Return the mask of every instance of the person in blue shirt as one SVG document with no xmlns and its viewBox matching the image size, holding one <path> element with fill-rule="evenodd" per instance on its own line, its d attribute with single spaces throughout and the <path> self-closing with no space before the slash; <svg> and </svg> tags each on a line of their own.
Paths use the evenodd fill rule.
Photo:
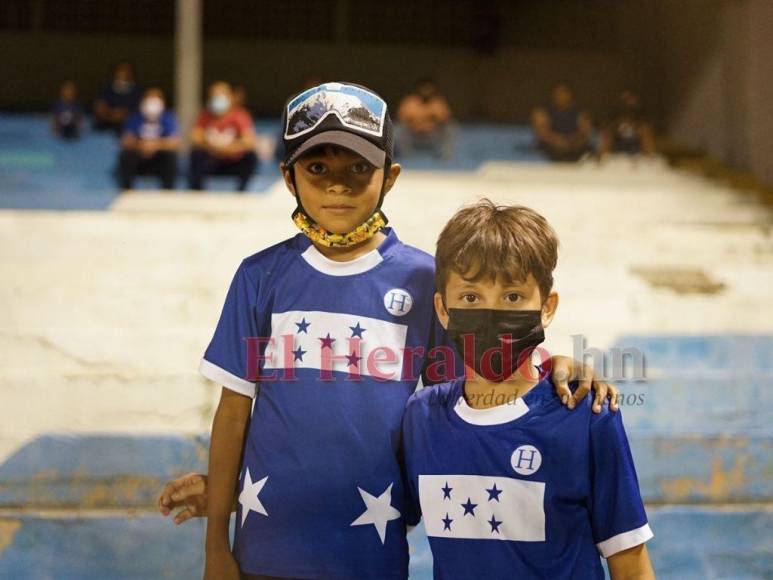
<svg viewBox="0 0 773 580">
<path fill-rule="evenodd" d="M 575 104 L 574 97 L 570 88 L 566 83 L 560 83 L 552 89 L 550 101 L 546 106 L 537 108 L 532 112 L 531 121 L 539 150 L 547 156 L 551 161 L 562 162 L 576 162 L 591 151 L 592 124 L 589 115 Z"/>
<path fill-rule="evenodd" d="M 532 360 L 557 309 L 558 295 L 553 289 L 553 271 L 557 262 L 558 239 L 547 221 L 533 210 L 518 206 L 498 206 L 487 199 L 459 211 L 446 225 L 437 242 L 434 309 L 466 366 L 466 376 L 417 391 L 408 402 L 402 430 L 411 513 L 421 513 L 434 559 L 435 579 L 605 578 L 599 554 L 607 559 L 612 578 L 654 578 L 645 543 L 652 535 L 641 498 L 634 465 L 620 414 L 605 410 L 595 415 L 587 402 L 571 413 L 555 397 L 548 367 L 534 367 Z"/>
<path fill-rule="evenodd" d="M 93 104 L 93 126 L 96 131 L 111 130 L 119 136 L 128 117 L 137 110 L 143 93 L 141 86 L 137 83 L 135 66 L 128 62 L 120 62 L 113 67 L 110 83 L 102 91 Z"/>
<path fill-rule="evenodd" d="M 53 110 L 53 121 L 52 128 L 55 135 L 67 140 L 74 139 L 78 139 L 80 135 L 83 117 L 83 112 L 81 104 L 78 100 L 77 95 L 77 89 L 74 81 L 66 81 L 60 89 L 58 100 L 54 103 Z"/>
<path fill-rule="evenodd" d="M 159 178 L 164 189 L 174 189 L 177 173 L 177 152 L 180 142 L 177 120 L 172 112 L 166 109 L 164 95 L 160 88 L 151 88 L 144 92 L 139 111 L 130 116 L 125 125 L 121 142 L 122 148 L 119 158 L 118 180 L 121 189 L 131 189 L 135 175 L 153 175 Z"/>
<path fill-rule="evenodd" d="M 283 108 L 283 179 L 296 204 L 291 218 L 301 233 L 246 258 L 237 269 L 212 339 L 200 364 L 201 374 L 223 387 L 212 427 L 208 477 L 194 476 L 166 488 L 158 507 L 166 516 L 182 499 L 171 491 L 195 490 L 186 503 L 187 516 L 208 514 L 205 578 L 217 580 L 255 577 L 369 579 L 406 578 L 408 566 L 405 515 L 408 511 L 400 451 L 402 413 L 420 375 L 428 381 L 430 348 L 447 343 L 433 309 L 434 264 L 431 256 L 400 241 L 381 207 L 402 170 L 394 161 L 393 127 L 384 99 L 363 86 L 336 82 L 312 87 L 291 98 Z M 229 520 L 235 503 L 235 545 L 229 546 Z M 554 358 L 567 375 L 577 369 L 568 358 Z M 451 362 L 445 366 L 449 378 L 462 370 Z M 597 384 L 604 398 L 609 385 Z M 568 397 L 571 406 L 583 397 Z"/>
</svg>

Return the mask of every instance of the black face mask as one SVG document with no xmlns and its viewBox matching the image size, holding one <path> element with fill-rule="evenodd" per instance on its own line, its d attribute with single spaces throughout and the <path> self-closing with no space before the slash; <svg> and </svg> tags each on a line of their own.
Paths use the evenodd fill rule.
<svg viewBox="0 0 773 580">
<path fill-rule="evenodd" d="M 540 310 L 449 309 L 448 335 L 453 341 L 458 352 L 462 355 L 467 366 L 472 366 L 477 374 L 493 382 L 501 382 L 510 377 L 533 351 L 545 339 Z"/>
</svg>

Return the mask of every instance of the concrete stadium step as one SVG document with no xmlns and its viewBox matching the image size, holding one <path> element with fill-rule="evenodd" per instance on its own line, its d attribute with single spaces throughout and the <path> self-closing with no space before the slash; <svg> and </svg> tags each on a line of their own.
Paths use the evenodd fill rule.
<svg viewBox="0 0 773 580">
<path fill-rule="evenodd" d="M 769 436 L 754 437 L 732 436 L 642 436 L 635 432 L 628 434 L 635 462 L 640 488 L 645 501 L 660 503 L 752 502 L 769 501 L 773 498 L 773 480 L 769 477 L 773 466 L 773 438 Z"/>
<path fill-rule="evenodd" d="M 206 472 L 208 439 L 205 434 L 198 437 L 81 434 L 77 435 L 43 435 L 25 445 L 0 465 L 0 508 L 27 506 L 34 508 L 62 507 L 105 508 L 141 508 L 153 505 L 161 486 L 169 479 L 191 471 Z M 644 501 L 660 503 L 768 502 L 773 496 L 773 482 L 770 477 L 773 440 L 768 436 L 753 437 L 729 436 L 646 436 L 633 432 L 630 438 Z"/>
<path fill-rule="evenodd" d="M 200 576 L 203 570 L 204 520 L 198 519 L 177 527 L 169 520 L 148 512 L 62 512 L 16 513 L 0 511 L 0 577 L 21 580 L 49 578 L 77 578 L 81 580 L 165 578 L 170 579 L 188 579 Z M 772 577 L 773 571 L 773 554 L 768 538 L 773 525 L 773 506 L 768 504 L 747 508 L 720 506 L 688 507 L 682 506 L 648 507 L 649 522 L 655 534 L 648 547 L 658 577 L 665 580 L 703 580 L 710 578 L 753 580 Z M 430 580 L 432 576 L 432 560 L 424 530 L 422 524 L 409 534 L 411 561 L 410 580 Z"/>
<path fill-rule="evenodd" d="M 148 214 L 153 216 L 195 214 L 210 216 L 235 215 L 252 219 L 261 218 L 261 209 L 265 207 L 264 197 L 235 193 L 215 193 L 180 190 L 166 192 L 162 191 L 135 191 L 124 192 L 113 200 L 109 209 L 113 212 L 142 214 Z"/>
<path fill-rule="evenodd" d="M 153 505 L 164 483 L 170 479 L 191 471 L 206 472 L 208 449 L 208 438 L 189 437 L 129 436 L 98 434 L 74 435 L 44 435 L 36 438 L 8 458 L 0 467 L 0 509 L 5 508 L 145 508 Z"/>
<path fill-rule="evenodd" d="M 642 336 L 632 335 L 621 337 L 607 351 L 607 362 L 624 352 L 643 357 L 646 381 L 625 381 L 618 383 L 623 395 L 624 421 L 629 432 L 666 437 L 701 434 L 723 438 L 739 437 L 738 449 L 742 449 L 747 438 L 773 437 L 773 427 L 769 420 L 773 396 L 770 385 L 773 380 L 773 335 L 733 335 L 712 336 Z M 626 373 L 631 370 L 630 358 L 626 356 Z M 607 372 L 619 376 L 620 370 L 610 370 L 607 364 Z"/>
</svg>

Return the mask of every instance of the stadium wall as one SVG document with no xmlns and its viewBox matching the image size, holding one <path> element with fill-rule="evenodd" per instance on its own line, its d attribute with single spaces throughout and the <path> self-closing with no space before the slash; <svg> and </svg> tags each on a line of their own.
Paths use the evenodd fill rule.
<svg viewBox="0 0 773 580">
<path fill-rule="evenodd" d="M 459 117 L 498 120 L 526 120 L 532 107 L 543 102 L 551 86 L 559 80 L 570 82 L 575 88 L 579 100 L 597 115 L 602 115 L 626 81 L 619 57 L 616 53 L 523 50 L 506 48 L 491 56 L 480 56 L 467 49 L 387 45 L 357 46 L 354 59 L 351 46 L 313 43 L 259 42 L 243 39 L 207 39 L 204 52 L 204 78 L 206 83 L 221 78 L 245 85 L 251 104 L 261 116 L 276 116 L 288 94 L 299 89 L 305 78 L 313 75 L 355 80 L 378 89 L 392 103 L 397 103 L 418 78 L 433 76 L 448 95 Z M 16 33 L 0 32 L 0 52 L 4 53 L 3 78 L 7 80 L 0 87 L 0 108 L 47 108 L 62 81 L 71 77 L 81 88 L 83 99 L 90 100 L 105 83 L 112 65 L 119 60 L 130 60 L 137 65 L 143 85 L 160 85 L 171 95 L 173 79 L 173 39 L 154 36 L 79 35 L 46 33 Z M 293 65 L 288 67 L 288 58 L 292 53 Z"/>
<path fill-rule="evenodd" d="M 741 169 L 749 170 L 769 185 L 773 183 L 773 117 L 770 113 L 770 103 L 773 98 L 773 77 L 770 66 L 770 57 L 773 52 L 773 39 L 769 32 L 773 26 L 773 3 L 766 0 L 746 0 L 739 2 L 720 0 L 687 0 L 679 3 L 662 1 L 658 3 L 650 48 L 644 49 L 657 59 L 658 76 L 653 78 L 652 86 L 661 92 L 660 99 L 669 136 L 682 144 L 705 151 L 714 157 Z"/>
</svg>

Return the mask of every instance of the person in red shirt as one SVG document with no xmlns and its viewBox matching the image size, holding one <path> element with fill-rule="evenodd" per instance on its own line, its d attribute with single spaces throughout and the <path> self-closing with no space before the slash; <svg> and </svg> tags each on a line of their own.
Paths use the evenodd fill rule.
<svg viewBox="0 0 773 580">
<path fill-rule="evenodd" d="M 209 86 L 207 108 L 199 116 L 191 136 L 193 148 L 190 159 L 190 188 L 196 190 L 203 190 L 203 181 L 207 175 L 235 175 L 238 179 L 238 191 L 245 191 L 250 178 L 257 169 L 256 136 L 251 116 L 246 110 L 235 105 L 232 87 L 226 82 L 218 81 Z"/>
</svg>

